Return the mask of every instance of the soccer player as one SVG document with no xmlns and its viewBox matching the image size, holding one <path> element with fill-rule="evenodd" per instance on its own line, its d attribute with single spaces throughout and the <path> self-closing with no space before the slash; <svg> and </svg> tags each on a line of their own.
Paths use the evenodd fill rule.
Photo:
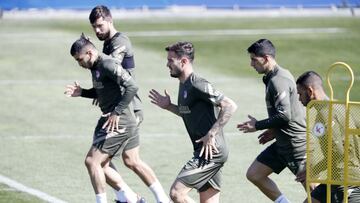
<svg viewBox="0 0 360 203">
<path fill-rule="evenodd" d="M 333 108 L 333 115 L 332 148 L 333 152 L 332 167 L 332 177 L 338 178 L 342 179 L 344 168 L 343 164 L 344 148 L 343 146 L 344 142 L 344 114 L 340 114 L 339 109 Z M 300 101 L 306 107 L 311 100 L 329 100 L 329 99 L 324 90 L 322 80 L 320 75 L 313 71 L 308 71 L 299 76 L 296 82 Z M 349 169 L 352 180 L 359 180 L 360 174 L 360 152 L 359 154 L 360 146 L 360 136 L 356 135 L 352 135 L 350 138 L 350 157 L 354 158 L 350 160 Z M 327 193 L 326 184 L 319 184 L 311 193 L 312 202 L 315 203 L 326 202 Z M 331 203 L 343 203 L 343 195 L 344 187 L 339 185 L 331 185 Z M 356 203 L 360 202 L 360 186 L 348 186 L 348 203 Z M 318 112 L 319 112 L 315 119 L 314 123 L 310 123 L 310 127 L 317 123 L 324 123 L 328 118 L 328 109 L 326 105 L 324 106 L 315 106 L 315 108 L 319 107 Z M 320 144 L 320 152 L 326 156 L 327 152 L 327 132 L 325 130 L 323 135 L 318 136 Z M 312 167 L 315 173 L 318 174 L 322 171 L 326 170 L 327 163 L 327 159 L 325 158 Z M 301 182 L 305 182 L 306 175 L 305 171 L 302 173 L 298 173 L 297 180 Z M 351 126 L 355 126 L 353 117 L 350 116 Z M 307 203 L 307 199 L 303 202 Z"/>
<path fill-rule="evenodd" d="M 236 104 L 230 99 L 218 91 L 207 81 L 193 72 L 194 48 L 192 43 L 188 42 L 178 42 L 165 48 L 168 53 L 167 58 L 167 66 L 170 70 L 170 76 L 179 79 L 179 89 L 177 105 L 172 102 L 166 90 L 164 95 L 153 89 L 150 92 L 149 97 L 154 104 L 179 116 L 183 119 L 186 128 L 192 142 L 194 151 L 193 156 L 184 166 L 176 178 L 170 190 L 170 197 L 176 203 L 193 203 L 194 201 L 187 195 L 193 188 L 197 189 L 200 195 L 200 203 L 219 203 L 221 180 L 221 169 L 226 161 L 228 156 L 228 149 L 224 137 L 223 128 L 237 108 Z"/>
<path fill-rule="evenodd" d="M 89 20 L 98 39 L 104 41 L 103 52 L 107 55 L 111 56 L 119 61 L 124 69 L 134 78 L 135 76 L 135 71 L 134 52 L 129 38 L 124 34 L 116 30 L 113 23 L 111 12 L 106 6 L 100 5 L 93 8 L 89 16 Z M 122 158 L 126 166 L 136 173 L 149 188 L 155 196 L 157 202 L 166 203 L 170 201 L 152 169 L 144 162 L 140 159 L 139 152 L 139 137 L 137 137 L 135 141 L 137 142 L 137 146 L 130 150 L 125 151 L 122 155 Z M 143 114 L 141 108 L 141 101 L 137 94 L 136 94 L 132 102 L 135 115 L 139 125 L 143 120 Z M 116 170 L 113 164 L 109 165 Z M 121 196 L 120 192 L 117 196 Z"/>
<path fill-rule="evenodd" d="M 259 143 L 264 144 L 274 139 L 276 140 L 263 151 L 256 158 L 248 169 L 246 176 L 257 187 L 271 200 L 278 203 L 285 203 L 290 201 L 280 191 L 276 184 L 268 177 L 273 173 L 279 174 L 286 166 L 295 175 L 302 170 L 305 160 L 306 140 L 305 113 L 304 109 L 298 99 L 295 81 L 293 77 L 289 71 L 279 66 L 275 59 L 275 48 L 272 42 L 266 39 L 260 39 L 251 45 L 247 50 L 250 55 L 251 65 L 259 74 L 264 74 L 263 78 L 266 88 L 266 102 L 268 114 L 268 118 L 259 121 L 250 115 L 248 116 L 250 120 L 240 124 L 237 126 L 239 130 L 245 133 L 249 133 L 266 129 L 259 137 Z"/>
<path fill-rule="evenodd" d="M 79 39 L 74 42 L 71 48 L 70 52 L 79 65 L 86 69 L 90 70 L 93 82 L 93 88 L 89 89 L 84 89 L 78 84 L 72 85 L 68 85 L 65 91 L 66 96 L 76 97 L 95 98 L 99 101 L 99 106 L 103 114 L 100 118 L 94 132 L 93 141 L 92 145 L 86 157 L 85 162 L 96 196 L 96 203 L 106 203 L 105 182 L 110 177 L 116 177 L 110 180 L 114 189 L 123 192 L 125 198 L 120 202 L 139 203 L 145 202 L 143 198 L 139 198 L 122 180 L 120 175 L 109 166 L 111 159 L 115 156 L 133 149 L 138 146 L 137 138 L 138 136 L 138 129 L 135 117 L 133 114 L 133 110 L 129 104 L 137 92 L 138 88 L 128 72 L 123 69 L 119 61 L 98 52 L 94 45 L 83 35 Z"/>
</svg>

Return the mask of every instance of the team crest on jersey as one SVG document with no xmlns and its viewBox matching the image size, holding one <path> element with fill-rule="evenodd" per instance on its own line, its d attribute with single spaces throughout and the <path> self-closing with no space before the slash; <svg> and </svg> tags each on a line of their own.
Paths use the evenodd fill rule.
<svg viewBox="0 0 360 203">
<path fill-rule="evenodd" d="M 324 135 L 325 133 L 325 125 L 323 123 L 319 122 L 315 124 L 312 130 L 313 135 L 317 136 L 315 137 L 320 137 Z"/>
<path fill-rule="evenodd" d="M 187 91 L 185 90 L 184 89 L 183 95 L 184 99 L 186 99 L 188 95 Z"/>
<path fill-rule="evenodd" d="M 100 77 L 100 73 L 97 69 L 95 72 L 95 77 L 98 79 Z"/>
</svg>

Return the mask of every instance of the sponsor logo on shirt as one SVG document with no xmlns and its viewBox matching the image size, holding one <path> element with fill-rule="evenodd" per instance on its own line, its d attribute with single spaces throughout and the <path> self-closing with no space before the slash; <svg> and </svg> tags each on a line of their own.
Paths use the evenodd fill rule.
<svg viewBox="0 0 360 203">
<path fill-rule="evenodd" d="M 103 84 L 101 83 L 103 82 L 93 81 L 93 87 L 96 89 L 100 89 L 104 88 Z"/>
<path fill-rule="evenodd" d="M 179 106 L 179 113 L 182 114 L 190 114 L 191 112 L 191 111 L 188 106 Z"/>
</svg>

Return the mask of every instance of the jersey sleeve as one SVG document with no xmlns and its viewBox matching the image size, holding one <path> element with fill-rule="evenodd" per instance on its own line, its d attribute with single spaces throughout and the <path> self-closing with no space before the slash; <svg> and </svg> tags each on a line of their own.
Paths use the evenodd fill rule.
<svg viewBox="0 0 360 203">
<path fill-rule="evenodd" d="M 90 88 L 92 89 L 82 89 L 81 93 L 81 97 L 87 98 L 91 98 L 93 99 L 97 98 L 97 96 L 95 88 Z"/>
<path fill-rule="evenodd" d="M 288 80 L 284 78 L 277 78 L 276 80 L 272 80 L 269 84 L 268 91 L 270 95 L 270 99 L 274 105 L 273 107 L 275 111 L 275 113 L 268 118 L 263 120 L 257 121 L 255 127 L 258 130 L 273 128 L 277 128 L 287 124 L 291 119 L 291 100 L 290 102 L 291 86 Z"/>
<path fill-rule="evenodd" d="M 197 81 L 193 82 L 193 86 L 196 90 L 197 96 L 206 101 L 210 102 L 215 105 L 218 106 L 224 97 L 224 95 L 220 92 L 215 89 L 212 84 L 207 81 L 203 79 L 199 79 L 201 80 L 195 80 Z"/>
<path fill-rule="evenodd" d="M 112 49 L 110 55 L 114 58 L 118 59 L 121 63 L 123 61 L 124 57 L 128 54 L 132 55 L 132 53 L 130 53 L 130 50 L 132 50 L 132 46 L 129 39 L 126 37 L 123 36 L 119 37 L 115 40 L 112 43 Z"/>
<path fill-rule="evenodd" d="M 106 72 L 107 76 L 117 83 L 120 86 L 124 87 L 125 91 L 122 97 L 122 98 L 115 108 L 113 113 L 115 113 L 119 116 L 123 111 L 123 110 L 127 108 L 130 102 L 132 101 L 138 90 L 138 88 L 134 80 L 126 70 L 122 68 L 120 64 L 116 63 L 113 61 L 108 61 L 104 67 Z"/>
</svg>

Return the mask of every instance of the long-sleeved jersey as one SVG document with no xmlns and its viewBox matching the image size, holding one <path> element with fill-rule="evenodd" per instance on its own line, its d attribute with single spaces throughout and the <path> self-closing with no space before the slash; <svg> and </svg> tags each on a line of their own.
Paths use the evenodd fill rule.
<svg viewBox="0 0 360 203">
<path fill-rule="evenodd" d="M 119 61 L 105 55 L 100 55 L 98 59 L 90 70 L 91 70 L 92 79 L 93 83 L 93 88 L 87 90 L 83 89 L 81 97 L 93 98 L 97 98 L 99 103 L 99 107 L 104 114 L 109 113 L 114 113 L 118 115 L 123 115 L 130 117 L 134 117 L 132 113 L 133 109 L 130 104 L 138 89 L 134 81 L 127 71 L 123 69 Z M 130 118 L 129 121 L 133 120 L 135 123 L 135 118 Z M 120 121 L 124 120 L 123 117 Z"/>
<path fill-rule="evenodd" d="M 264 76 L 263 80 L 266 86 L 266 102 L 268 114 L 268 118 L 263 120 L 257 121 L 255 127 L 258 130 L 267 129 L 271 129 L 275 130 L 275 135 L 278 153 L 287 155 L 292 154 L 296 158 L 302 158 L 305 156 L 306 144 L 306 134 L 305 109 L 299 101 L 295 82 L 293 77 L 289 71 L 277 66 L 274 69 Z"/>
<path fill-rule="evenodd" d="M 134 70 L 135 66 L 134 57 L 134 53 L 130 39 L 125 35 L 123 33 L 117 32 L 111 39 L 104 41 L 103 48 L 103 53 L 112 57 L 120 61 L 122 67 L 128 71 L 131 76 L 135 79 L 135 74 Z M 132 101 L 134 108 L 134 110 L 141 110 L 141 100 L 137 93 Z"/>
</svg>

